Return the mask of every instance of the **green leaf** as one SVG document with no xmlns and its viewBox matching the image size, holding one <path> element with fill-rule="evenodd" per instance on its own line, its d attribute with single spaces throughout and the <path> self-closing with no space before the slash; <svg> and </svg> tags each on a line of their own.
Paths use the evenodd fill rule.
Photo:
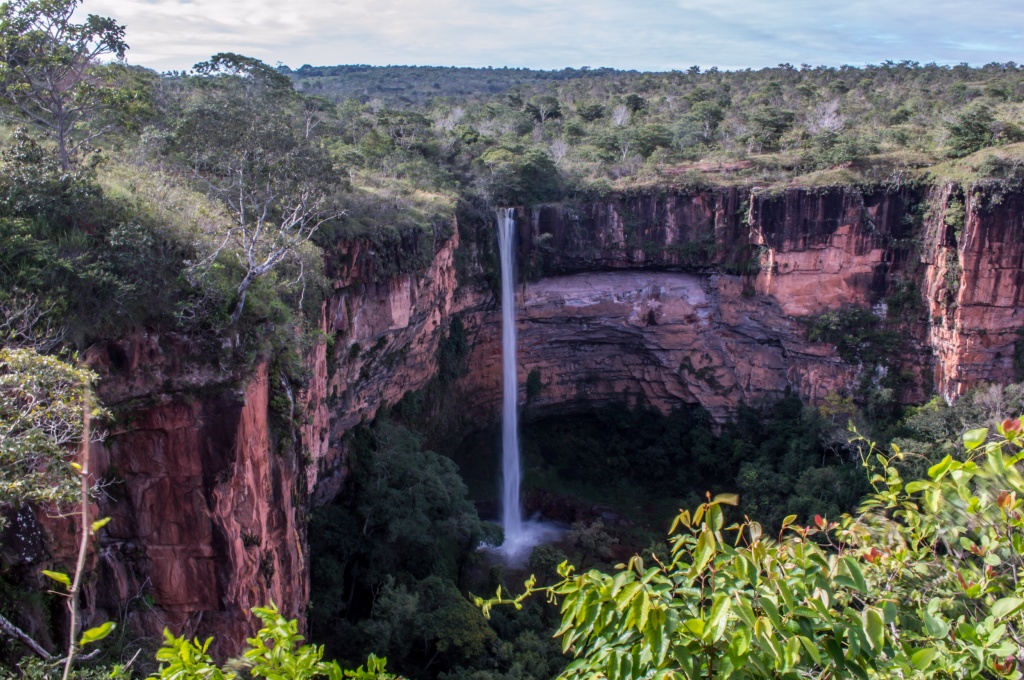
<svg viewBox="0 0 1024 680">
<path fill-rule="evenodd" d="M 908 483 L 905 488 L 906 492 L 909 494 L 913 494 L 928 488 L 932 485 L 932 482 L 925 480 L 917 480 Z"/>
<path fill-rule="evenodd" d="M 799 663 L 800 657 L 799 655 L 801 644 L 798 638 L 794 637 L 789 639 L 786 644 L 784 650 L 784 656 L 787 667 L 794 667 Z"/>
<path fill-rule="evenodd" d="M 686 630 L 696 637 L 702 637 L 705 627 L 705 622 L 701 619 L 693 618 L 685 621 L 683 625 Z"/>
<path fill-rule="evenodd" d="M 62 584 L 69 588 L 71 587 L 71 580 L 66 574 L 47 570 L 42 570 L 42 573 L 49 578 Z"/>
<path fill-rule="evenodd" d="M 106 517 L 96 521 L 91 524 L 91 531 L 94 533 L 105 526 L 111 521 L 112 517 Z"/>
<path fill-rule="evenodd" d="M 949 631 L 949 626 L 950 625 L 926 610 L 924 613 L 925 626 L 930 636 L 937 638 L 945 637 Z"/>
<path fill-rule="evenodd" d="M 700 533 L 694 555 L 695 560 L 693 567 L 694 573 L 699 575 L 714 555 L 715 549 L 715 539 L 712 531 L 706 529 Z"/>
<path fill-rule="evenodd" d="M 845 657 L 844 659 L 842 648 L 838 641 L 833 637 L 827 637 L 824 642 L 824 646 L 825 650 L 835 663 L 839 670 L 843 670 L 845 667 Z"/>
<path fill-rule="evenodd" d="M 776 604 L 770 599 L 766 597 L 760 597 L 758 603 L 769 619 L 774 627 L 778 629 L 782 627 L 782 621 Z"/>
<path fill-rule="evenodd" d="M 911 664 L 916 670 L 923 671 L 929 666 L 936 655 L 938 651 L 934 648 L 924 648 L 916 651 L 911 655 L 910 660 Z"/>
<path fill-rule="evenodd" d="M 964 433 L 963 438 L 964 447 L 969 451 L 973 450 L 984 444 L 988 434 L 988 428 L 979 428 L 970 430 Z"/>
<path fill-rule="evenodd" d="M 808 638 L 800 635 L 798 638 L 805 650 L 818 666 L 822 665 L 822 658 L 815 644 Z"/>
<path fill-rule="evenodd" d="M 713 531 L 717 532 L 721 530 L 724 525 L 724 518 L 722 510 L 718 505 L 711 505 L 707 513 L 707 524 Z"/>
<path fill-rule="evenodd" d="M 724 594 L 719 594 L 715 598 L 705 629 L 703 636 L 705 642 L 715 643 L 719 641 L 724 633 L 728 620 L 728 615 L 731 608 L 731 601 L 728 595 Z"/>
<path fill-rule="evenodd" d="M 952 456 L 947 455 L 943 460 L 928 469 L 928 476 L 935 480 L 941 479 L 950 468 L 953 462 Z"/>
<path fill-rule="evenodd" d="M 862 616 L 863 620 L 863 626 L 869 643 L 876 652 L 880 651 L 884 644 L 885 635 L 884 620 L 882 615 L 877 608 L 870 607 L 865 609 Z"/>
<path fill-rule="evenodd" d="M 624 611 L 631 603 L 635 595 L 643 588 L 643 584 L 635 581 L 626 585 L 615 598 L 615 606 L 618 611 Z"/>
<path fill-rule="evenodd" d="M 115 622 L 109 621 L 98 626 L 85 631 L 82 635 L 79 644 L 82 646 L 99 641 L 107 637 L 113 631 L 116 626 Z"/>
<path fill-rule="evenodd" d="M 1014 597 L 1007 597 L 996 601 L 993 606 L 991 612 L 996 619 L 1000 619 L 1017 613 L 1024 605 L 1024 598 Z"/>
<path fill-rule="evenodd" d="M 788 516 L 783 519 L 782 526 L 783 529 L 794 523 L 797 519 L 797 515 L 793 514 Z"/>
<path fill-rule="evenodd" d="M 854 557 L 847 557 L 842 558 L 842 562 L 849 572 L 856 589 L 862 593 L 868 593 L 868 586 L 859 565 Z"/>
<path fill-rule="evenodd" d="M 738 505 L 739 499 L 738 494 L 732 493 L 722 493 L 715 496 L 712 502 L 734 506 Z"/>
</svg>

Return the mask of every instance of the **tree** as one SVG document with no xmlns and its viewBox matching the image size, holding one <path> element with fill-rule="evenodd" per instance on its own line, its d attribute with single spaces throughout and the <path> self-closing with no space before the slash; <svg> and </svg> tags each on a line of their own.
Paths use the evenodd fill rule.
<svg viewBox="0 0 1024 680">
<path fill-rule="evenodd" d="M 599 674 L 611 680 L 658 677 L 704 678 L 845 677 L 1021 678 L 1016 668 L 1024 652 L 1024 586 L 1018 577 L 1024 565 L 1024 474 L 1017 468 L 1024 456 L 1024 430 L 1019 419 L 1007 420 L 992 434 L 982 427 L 963 434 L 964 459 L 947 456 L 928 470 L 927 477 L 905 483 L 896 466 L 905 456 L 896 446 L 888 457 L 872 446 L 870 461 L 874 492 L 865 499 L 858 514 L 831 522 L 817 515 L 810 526 L 797 525 L 795 515 L 785 518 L 778 538 L 768 537 L 760 525 L 747 519 L 727 527 L 725 506 L 737 504 L 737 496 L 723 493 L 675 519 L 669 553 L 651 555 L 652 565 L 635 556 L 613 575 L 594 570 L 578 574 L 565 562 L 558 568 L 563 580 L 543 589 L 531 578 L 518 598 L 475 599 L 487 614 L 498 603 L 519 604 L 533 592 L 545 591 L 562 602 L 563 623 L 556 634 L 575 658 L 560 677 L 581 678 Z"/>
<path fill-rule="evenodd" d="M 124 26 L 119 26 L 113 19 L 89 15 L 84 23 L 72 23 L 71 18 L 81 0 L 13 0 L 0 5 L 0 97 L 5 105 L 5 115 L 10 119 L 40 127 L 54 137 L 62 169 L 68 170 L 76 153 L 92 140 L 110 130 L 110 126 L 103 126 L 80 137 L 74 134 L 80 124 L 101 111 L 121 104 L 113 94 L 114 84 L 113 74 L 99 65 L 99 58 L 110 55 L 122 60 L 128 47 L 124 40 Z"/>
<path fill-rule="evenodd" d="M 751 149 L 757 147 L 759 151 L 765 148 L 771 148 L 777 143 L 785 132 L 789 130 L 795 120 L 795 113 L 791 111 L 780 109 L 773 106 L 760 106 L 750 114 L 748 124 L 748 139 Z"/>
<path fill-rule="evenodd" d="M 581 119 L 587 122 L 592 122 L 605 116 L 605 108 L 601 104 L 595 103 L 581 103 L 576 108 L 577 113 Z"/>
<path fill-rule="evenodd" d="M 17 638 L 44 660 L 64 664 L 63 679 L 67 680 L 77 654 L 83 646 L 102 639 L 114 628 L 110 622 L 79 634 L 79 596 L 82 586 L 89 540 L 108 520 L 90 522 L 89 511 L 91 484 L 89 460 L 90 422 L 93 412 L 88 395 L 89 385 L 97 378 L 92 372 L 74 367 L 53 357 L 42 356 L 29 349 L 0 349 L 0 509 L 8 510 L 26 503 L 68 503 L 78 491 L 77 503 L 81 526 L 78 558 L 73 576 L 44 570 L 45 575 L 65 587 L 69 612 L 67 656 L 58 660 L 4 617 L 0 616 L 0 631 Z M 73 462 L 75 444 L 80 447 L 79 462 Z M 0 514 L 0 528 L 5 523 Z"/>
<path fill-rule="evenodd" d="M 555 97 L 551 95 L 543 95 L 534 98 L 530 103 L 526 104 L 525 110 L 539 122 L 540 122 L 543 129 L 547 120 L 561 117 L 561 110 L 559 100 Z"/>
<path fill-rule="evenodd" d="M 220 246 L 234 245 L 244 275 L 237 287 L 231 321 L 236 324 L 243 312 L 248 288 L 288 258 L 293 258 L 301 266 L 297 283 L 302 280 L 300 247 L 311 239 L 321 225 L 343 213 L 330 200 L 338 181 L 337 172 L 327 151 L 309 131 L 300 99 L 291 89 L 290 81 L 257 60 L 225 52 L 194 67 L 203 76 L 172 129 L 171 146 L 196 178 L 229 208 L 235 225 Z M 207 259 L 213 261 L 220 249 Z"/>
<path fill-rule="evenodd" d="M 7 510 L 25 503 L 68 502 L 74 500 L 79 476 L 72 467 L 74 446 L 81 441 L 83 423 L 82 410 L 83 390 L 95 377 L 91 372 L 74 367 L 56 358 L 40 355 L 30 349 L 0 349 L 0 509 Z M 5 522 L 0 514 L 0 527 Z"/>
<path fill-rule="evenodd" d="M 488 172 L 486 180 L 488 192 L 494 202 L 500 205 L 517 205 L 530 204 L 556 199 L 560 191 L 558 171 L 550 155 L 539 149 L 531 147 L 523 148 L 517 145 L 490 148 L 478 158 L 478 163 L 484 166 Z"/>
<path fill-rule="evenodd" d="M 644 98 L 636 94 L 628 94 L 623 101 L 625 105 L 632 114 L 642 114 L 647 112 L 649 105 L 648 101 Z"/>
<path fill-rule="evenodd" d="M 622 104 L 618 104 L 612 111 L 612 120 L 615 126 L 619 127 L 627 125 L 630 121 L 630 111 L 628 107 Z"/>
<path fill-rule="evenodd" d="M 710 145 L 714 143 L 717 130 L 724 117 L 724 112 L 717 102 L 702 100 L 693 104 L 688 112 L 677 127 L 677 137 L 681 146 L 685 148 L 699 144 Z"/>
<path fill-rule="evenodd" d="M 473 656 L 490 632 L 478 611 L 467 611 L 468 602 L 453 587 L 463 562 L 479 543 L 483 530 L 455 464 L 448 458 L 423 449 L 420 435 L 384 420 L 369 428 L 360 428 L 354 435 L 347 495 L 343 502 L 317 510 L 310 522 L 312 590 L 311 629 L 332 655 L 352 659 L 363 658 L 367 649 L 388 654 L 399 670 L 437 663 L 448 666 L 465 656 Z"/>
<path fill-rule="evenodd" d="M 983 104 L 966 106 L 954 120 L 946 124 L 949 135 L 949 155 L 956 158 L 967 156 L 992 144 L 994 137 L 994 125 L 995 121 L 991 108 Z"/>
</svg>

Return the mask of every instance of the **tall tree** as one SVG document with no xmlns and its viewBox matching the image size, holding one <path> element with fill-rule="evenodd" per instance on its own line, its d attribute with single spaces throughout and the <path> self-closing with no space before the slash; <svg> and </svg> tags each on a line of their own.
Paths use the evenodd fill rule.
<svg viewBox="0 0 1024 680">
<path fill-rule="evenodd" d="M 124 40 L 125 28 L 112 19 L 91 15 L 82 23 L 71 23 L 72 16 L 81 0 L 13 0 L 0 5 L 0 99 L 5 117 L 42 128 L 54 137 L 62 168 L 68 170 L 74 156 L 84 145 L 111 128 L 105 126 L 83 135 L 75 135 L 76 127 L 95 114 L 117 105 L 117 97 L 111 96 L 115 85 L 109 71 L 102 68 L 100 58 L 111 55 L 122 61 L 128 47 Z"/>
<path fill-rule="evenodd" d="M 200 182 L 229 208 L 235 225 L 223 246 L 233 246 L 245 273 L 238 287 L 231 323 L 239 321 L 250 286 L 290 257 L 301 263 L 297 249 L 312 238 L 319 226 L 341 214 L 331 201 L 338 179 L 331 157 L 308 129 L 301 97 L 293 91 L 289 80 L 258 60 L 225 52 L 195 66 L 195 71 L 203 76 L 179 115 L 172 133 L 172 147 Z"/>
</svg>

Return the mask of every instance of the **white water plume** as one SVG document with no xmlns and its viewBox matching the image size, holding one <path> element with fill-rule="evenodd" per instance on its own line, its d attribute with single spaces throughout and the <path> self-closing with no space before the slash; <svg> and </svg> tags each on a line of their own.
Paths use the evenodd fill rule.
<svg viewBox="0 0 1024 680">
<path fill-rule="evenodd" d="M 555 526 L 537 521 L 523 521 L 521 502 L 521 468 L 518 429 L 517 395 L 518 391 L 516 333 L 516 317 L 514 287 L 515 216 L 512 208 L 497 209 L 499 249 L 501 265 L 503 397 L 502 425 L 502 521 L 505 542 L 497 550 L 509 564 L 515 564 L 525 560 L 534 546 L 555 540 L 563 532 Z"/>
</svg>

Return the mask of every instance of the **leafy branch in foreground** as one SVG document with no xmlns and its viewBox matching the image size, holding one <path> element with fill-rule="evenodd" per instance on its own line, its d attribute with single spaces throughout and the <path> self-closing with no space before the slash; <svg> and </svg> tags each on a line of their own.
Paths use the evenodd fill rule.
<svg viewBox="0 0 1024 680">
<path fill-rule="evenodd" d="M 90 371 L 74 367 L 54 357 L 41 355 L 33 350 L 1 348 L 0 353 L 0 509 L 10 509 L 25 503 L 72 502 L 78 489 L 79 476 L 73 465 L 71 452 L 82 440 L 83 414 L 82 408 L 83 390 L 96 376 Z M 0 516 L 0 528 L 5 521 Z"/>
<path fill-rule="evenodd" d="M 232 680 L 239 677 L 239 669 L 247 671 L 240 677 L 267 678 L 271 680 L 305 680 L 311 678 L 366 680 L 393 680 L 397 677 L 385 671 L 386 659 L 370 655 L 366 665 L 353 670 L 343 670 L 336 661 L 323 662 L 323 646 L 302 645 L 303 636 L 299 635 L 296 620 L 285 620 L 273 603 L 269 606 L 252 610 L 264 625 L 256 636 L 247 640 L 249 647 L 240 657 L 219 668 L 208 653 L 213 637 L 201 643 L 197 639 L 190 641 L 182 637 L 176 637 L 165 630 L 164 644 L 155 657 L 161 663 L 158 673 L 153 676 L 165 680 Z"/>
<path fill-rule="evenodd" d="M 58 659 L 4 617 L 0 616 L 0 631 L 21 641 L 45 662 L 64 664 L 63 679 L 67 680 L 80 649 L 86 645 L 102 640 L 114 629 L 114 623 L 108 622 L 79 634 L 79 601 L 90 538 L 109 522 L 109 518 L 89 522 L 91 420 L 100 410 L 94 413 L 90 398 L 89 386 L 97 377 L 91 371 L 75 367 L 54 357 L 40 355 L 29 349 L 0 349 L 0 508 L 13 508 L 25 503 L 68 503 L 77 488 L 81 531 L 78 555 L 72 577 L 62 572 L 44 570 L 42 574 L 64 587 L 69 612 L 67 656 Z M 72 461 L 75 444 L 79 447 L 79 462 Z"/>
<path fill-rule="evenodd" d="M 1018 468 L 1024 445 L 1020 420 L 1006 420 L 991 439 L 984 428 L 965 434 L 966 461 L 948 457 L 930 469 L 927 478 L 905 484 L 895 464 L 905 456 L 896 446 L 888 458 L 871 446 L 872 492 L 856 514 L 833 523 L 816 516 L 813 526 L 799 526 L 788 516 L 778 540 L 765 536 L 759 524 L 748 520 L 725 528 L 722 504 L 735 504 L 735 496 L 722 495 L 678 516 L 672 528 L 671 552 L 648 567 L 636 556 L 612 575 L 593 570 L 579 574 L 565 562 L 559 567 L 560 583 L 538 589 L 532 577 L 519 597 L 475 598 L 486 614 L 498 603 L 519 607 L 525 598 L 540 592 L 561 603 L 562 625 L 556 634 L 574 658 L 561 677 L 651 678 L 886 677 L 1019 677 L 1024 629 L 1024 584 L 1020 584 L 1024 554 L 1024 478 Z"/>
</svg>

